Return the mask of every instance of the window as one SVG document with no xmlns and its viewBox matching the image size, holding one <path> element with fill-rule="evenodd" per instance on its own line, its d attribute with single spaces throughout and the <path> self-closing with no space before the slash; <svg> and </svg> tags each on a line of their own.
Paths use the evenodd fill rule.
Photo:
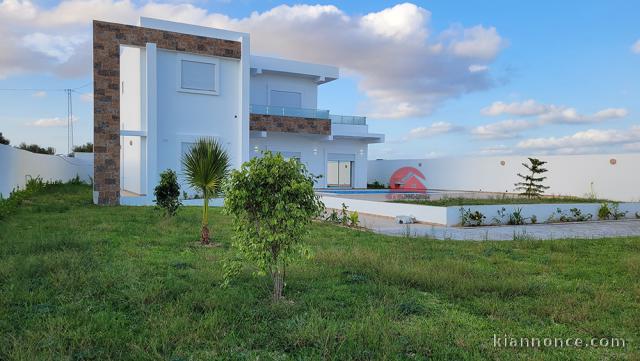
<svg viewBox="0 0 640 361">
<path fill-rule="evenodd" d="M 178 83 L 177 85 L 178 91 L 214 95 L 218 95 L 219 73 L 219 63 L 217 59 L 183 54 L 178 56 Z"/>
<path fill-rule="evenodd" d="M 287 107 L 294 108 L 301 108 L 301 93 L 297 92 L 271 90 L 270 105 L 275 106 Z"/>
</svg>

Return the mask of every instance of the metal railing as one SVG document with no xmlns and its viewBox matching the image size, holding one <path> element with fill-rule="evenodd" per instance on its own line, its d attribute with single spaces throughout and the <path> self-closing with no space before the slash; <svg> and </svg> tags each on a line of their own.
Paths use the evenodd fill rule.
<svg viewBox="0 0 640 361">
<path fill-rule="evenodd" d="M 366 125 L 366 117 L 362 116 L 358 116 L 336 115 L 330 115 L 330 117 L 332 124 L 337 124 L 360 125 Z"/>
<path fill-rule="evenodd" d="M 250 113 L 256 114 L 269 115 L 282 116 L 297 117 L 317 119 L 330 119 L 333 124 L 362 125 L 366 125 L 366 117 L 362 116 L 339 115 L 329 114 L 329 110 L 298 108 L 278 106 L 262 105 L 250 104 Z"/>
<path fill-rule="evenodd" d="M 298 108 L 264 105 L 259 105 L 251 104 L 250 107 L 250 113 L 256 114 L 269 115 L 285 116 L 296 117 L 308 118 L 323 119 L 329 119 L 329 110 Z"/>
</svg>

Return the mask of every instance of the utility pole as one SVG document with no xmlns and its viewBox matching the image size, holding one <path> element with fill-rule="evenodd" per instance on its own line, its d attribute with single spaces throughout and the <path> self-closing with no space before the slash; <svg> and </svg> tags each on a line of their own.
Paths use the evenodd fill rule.
<svg viewBox="0 0 640 361">
<path fill-rule="evenodd" d="M 73 128 L 73 112 L 72 97 L 73 89 L 63 89 L 67 94 L 67 144 L 68 142 L 67 150 L 67 154 L 70 154 L 73 148 L 74 142 L 73 137 L 74 133 Z"/>
</svg>

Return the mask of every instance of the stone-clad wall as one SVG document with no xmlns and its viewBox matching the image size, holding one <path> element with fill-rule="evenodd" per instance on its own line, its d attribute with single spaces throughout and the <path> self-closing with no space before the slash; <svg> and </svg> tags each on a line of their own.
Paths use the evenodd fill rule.
<svg viewBox="0 0 640 361">
<path fill-rule="evenodd" d="M 327 135 L 331 135 L 331 121 L 327 119 L 306 118 L 300 117 L 280 116 L 256 114 L 250 114 L 250 130 L 255 131 L 270 131 L 277 132 L 300 133 Z"/>
<path fill-rule="evenodd" d="M 120 195 L 120 118 L 119 85 L 120 81 L 119 72 L 119 45 L 128 45 L 144 47 L 148 43 L 155 43 L 159 49 L 163 49 L 187 52 L 211 56 L 219 56 L 240 59 L 241 55 L 241 42 L 225 40 L 126 25 L 97 21 L 93 21 L 94 99 L 94 189 L 98 194 L 97 203 L 102 204 L 118 204 Z"/>
</svg>

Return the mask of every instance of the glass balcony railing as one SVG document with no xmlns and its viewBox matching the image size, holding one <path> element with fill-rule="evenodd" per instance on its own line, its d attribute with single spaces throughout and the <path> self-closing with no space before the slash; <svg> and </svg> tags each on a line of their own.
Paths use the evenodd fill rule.
<svg viewBox="0 0 640 361">
<path fill-rule="evenodd" d="M 306 118 L 325 119 L 329 119 L 329 110 L 328 110 L 297 108 L 277 106 L 258 105 L 252 104 L 250 107 L 250 113 L 256 114 L 269 115 L 280 116 L 301 117 Z"/>
<path fill-rule="evenodd" d="M 332 124 L 337 124 L 360 125 L 366 125 L 366 117 L 362 116 L 355 116 L 339 115 L 335 115 L 331 114 L 330 117 Z"/>
<path fill-rule="evenodd" d="M 297 117 L 317 119 L 330 119 L 333 124 L 362 125 L 366 125 L 366 117 L 362 116 L 335 115 L 329 113 L 329 110 L 299 108 L 276 106 L 250 104 L 250 113 L 255 114 L 282 116 Z"/>
</svg>

